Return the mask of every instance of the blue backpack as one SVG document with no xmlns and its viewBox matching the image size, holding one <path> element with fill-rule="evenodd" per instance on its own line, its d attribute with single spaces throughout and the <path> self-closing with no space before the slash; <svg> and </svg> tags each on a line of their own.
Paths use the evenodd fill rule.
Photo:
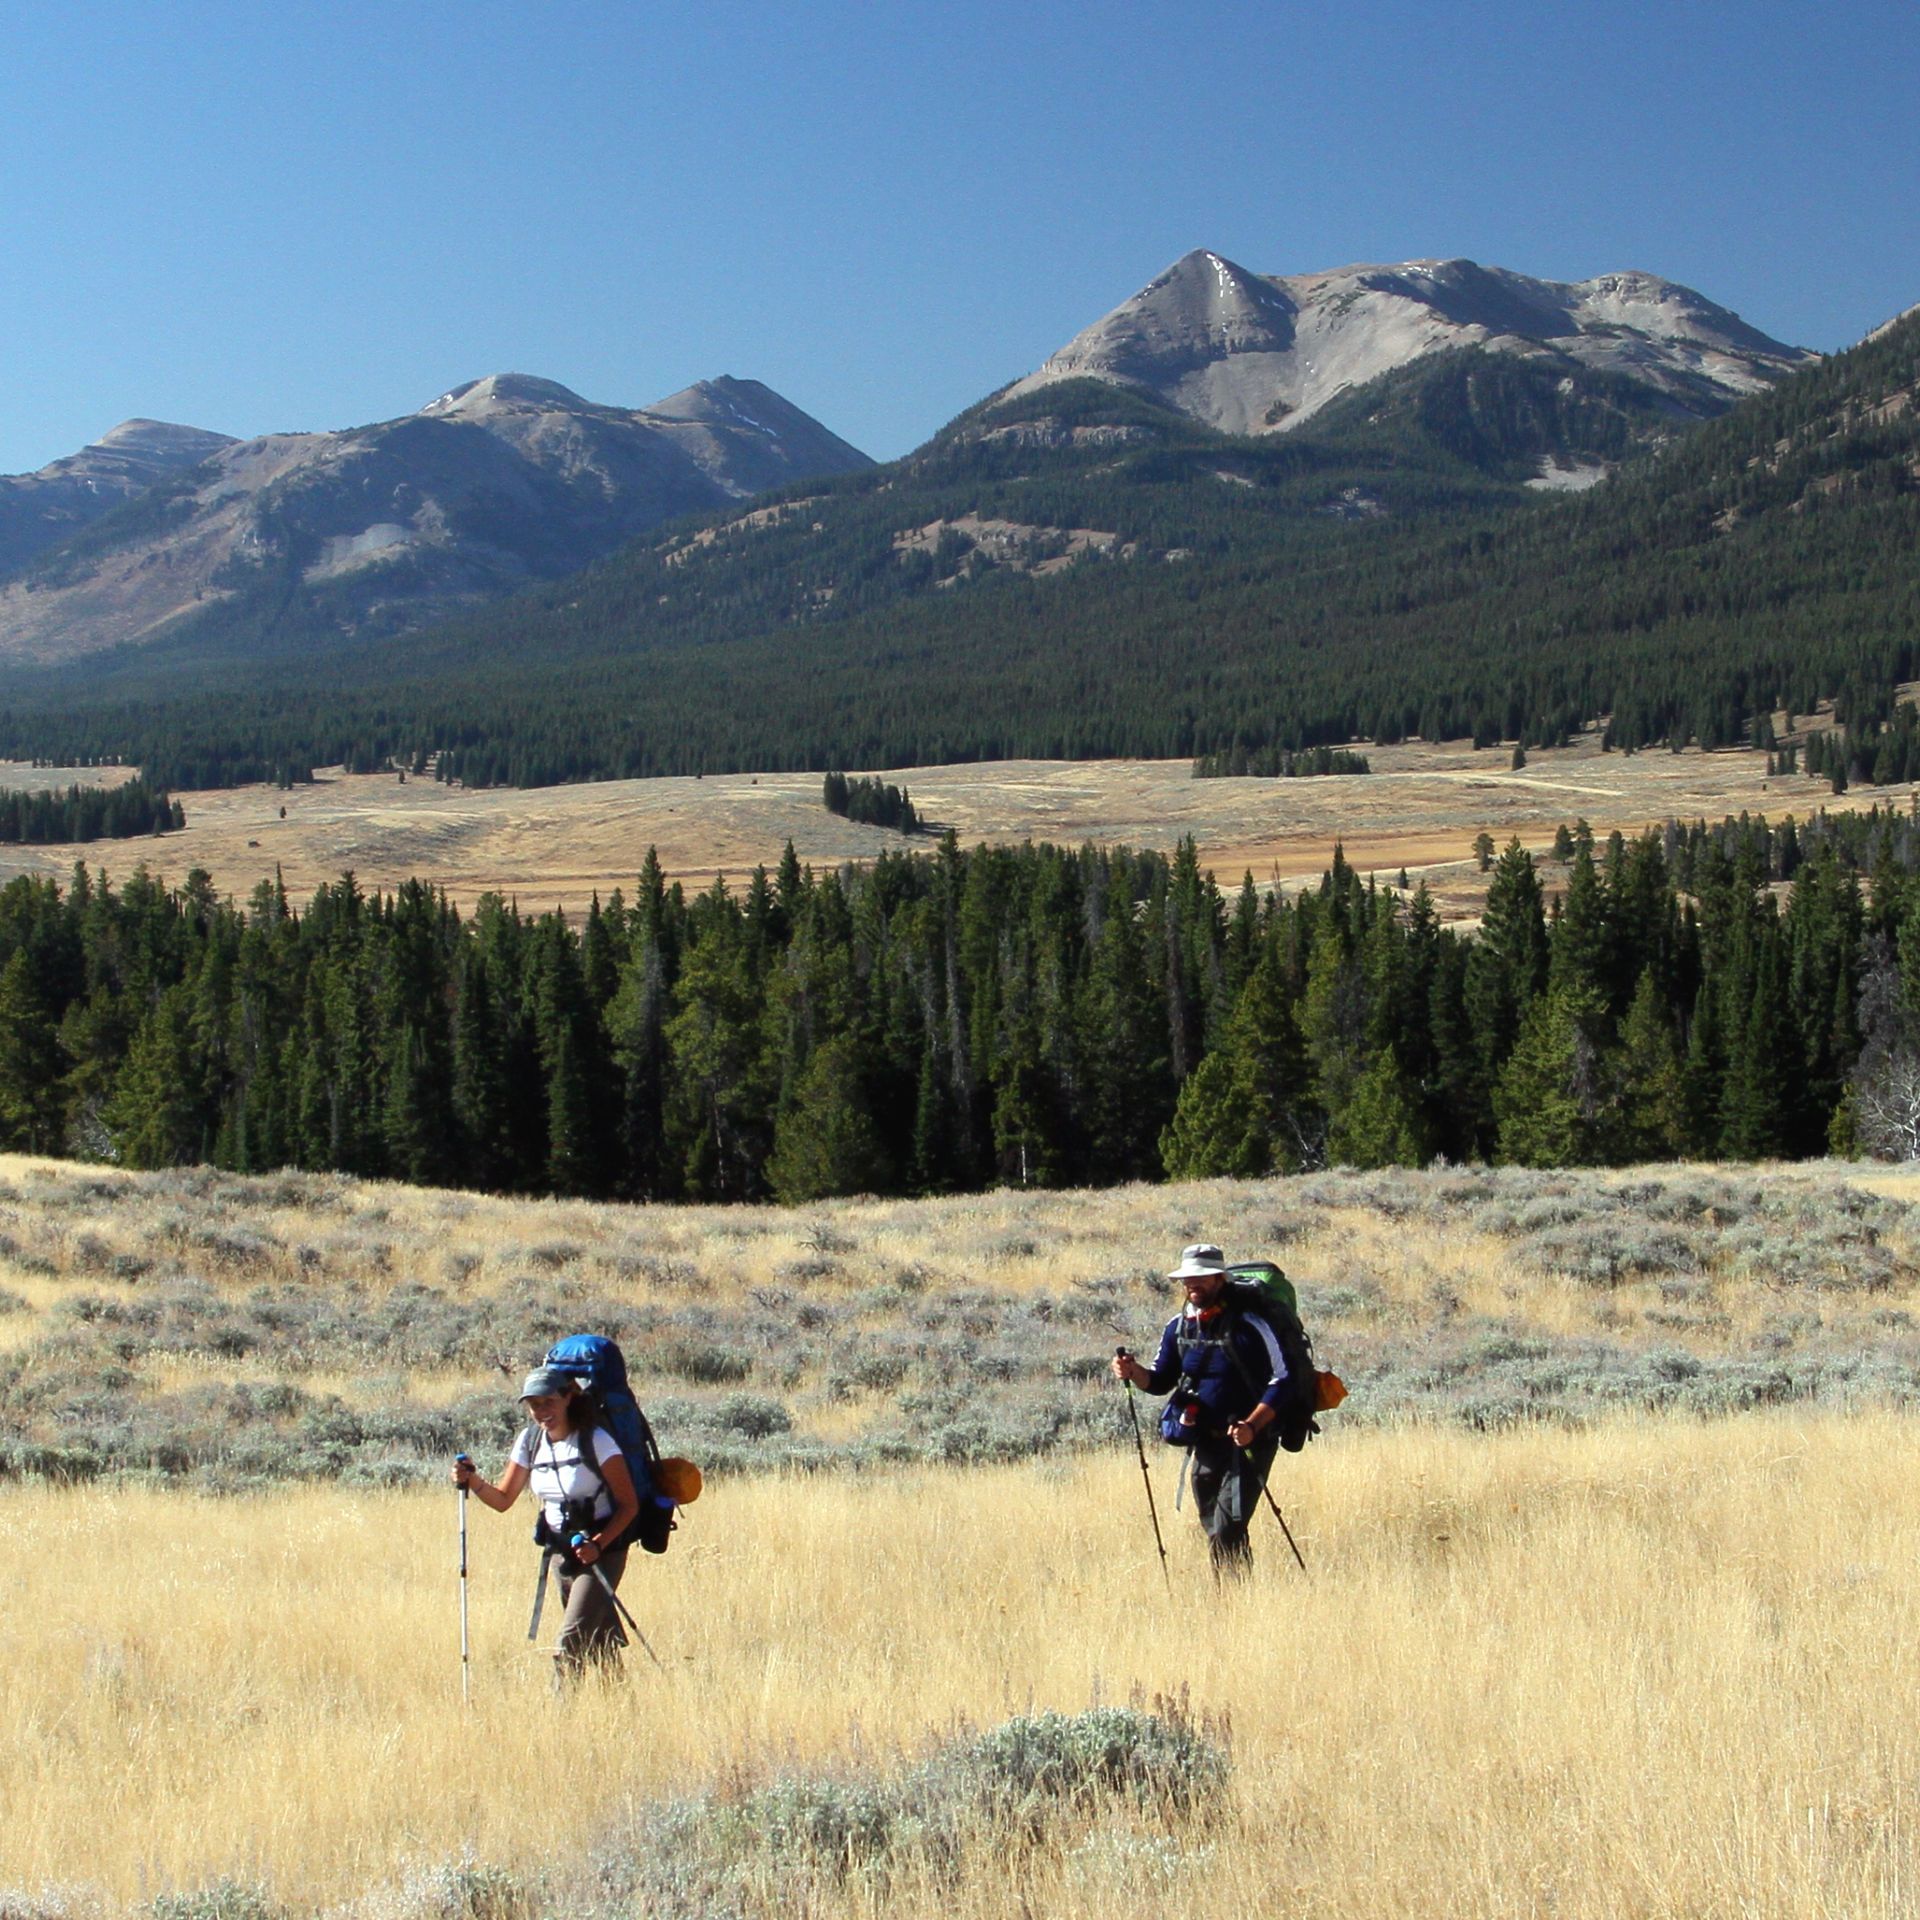
<svg viewBox="0 0 1920 1920">
<path fill-rule="evenodd" d="M 585 1400 L 582 1425 L 600 1428 L 613 1438 L 625 1459 L 639 1500 L 639 1515 L 625 1537 L 652 1553 L 663 1553 L 676 1526 L 674 1502 L 658 1492 L 653 1469 L 661 1450 L 631 1389 L 623 1353 L 617 1343 L 603 1335 L 581 1334 L 562 1339 L 547 1350 L 544 1365 L 566 1372 L 578 1382 Z M 582 1461 L 591 1461 L 592 1448 L 582 1446 Z"/>
</svg>

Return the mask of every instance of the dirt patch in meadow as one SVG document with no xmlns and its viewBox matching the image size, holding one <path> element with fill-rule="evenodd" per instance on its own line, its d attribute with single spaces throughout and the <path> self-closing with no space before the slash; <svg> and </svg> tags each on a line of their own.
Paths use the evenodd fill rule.
<svg viewBox="0 0 1920 1920">
<path fill-rule="evenodd" d="M 1006 762 L 882 771 L 908 788 L 921 815 L 965 842 L 1122 843 L 1170 852 L 1189 833 L 1224 887 L 1250 872 L 1261 887 L 1316 882 L 1339 843 L 1360 871 L 1427 881 L 1448 918 L 1474 918 L 1483 892 L 1471 845 L 1479 832 L 1546 850 L 1559 824 L 1585 818 L 1597 834 L 1632 833 L 1670 818 L 1715 820 L 1745 810 L 1773 816 L 1913 802 L 1915 788 L 1862 789 L 1836 799 L 1809 777 L 1767 777 L 1764 755 L 1748 751 L 1603 753 L 1592 736 L 1561 750 L 1531 752 L 1525 769 L 1508 770 L 1509 750 L 1415 744 L 1366 750 L 1375 770 L 1367 777 L 1193 780 L 1188 761 Z M 931 845 L 827 814 L 814 772 L 624 781 L 543 789 L 466 791 L 422 778 L 334 773 L 287 793 L 267 786 L 184 794 L 185 833 L 135 842 L 3 850 L 0 876 L 30 870 L 64 876 L 81 856 L 121 877 L 140 862 L 176 884 L 196 865 L 209 871 L 222 892 L 241 896 L 278 869 L 296 900 L 350 869 L 371 889 L 418 876 L 442 887 L 461 908 L 492 890 L 539 911 L 557 904 L 572 913 L 632 881 L 650 845 L 670 876 L 695 887 L 777 862 L 787 841 L 814 867 L 875 858 L 882 850 Z"/>
</svg>

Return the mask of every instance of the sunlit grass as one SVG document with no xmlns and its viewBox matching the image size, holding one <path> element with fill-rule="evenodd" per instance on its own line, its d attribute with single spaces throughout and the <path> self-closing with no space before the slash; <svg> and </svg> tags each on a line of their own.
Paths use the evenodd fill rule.
<svg viewBox="0 0 1920 1920">
<path fill-rule="evenodd" d="M 1172 1843 L 1227 1846 L 1246 1896 L 1330 1915 L 1898 1915 L 1914 1887 L 1916 1740 L 1905 1684 L 1920 1623 L 1920 1422 L 1870 1413 L 1474 1434 L 1424 1429 L 1345 1434 L 1281 1465 L 1277 1487 L 1312 1567 L 1303 1578 L 1264 1519 L 1255 1579 L 1216 1594 L 1190 1516 L 1171 1513 L 1171 1465 L 1155 1462 L 1176 1596 L 1163 1592 L 1131 1459 L 825 1481 L 768 1477 L 714 1484 L 663 1561 L 636 1561 L 627 1592 L 668 1671 L 633 1657 L 626 1683 L 553 1708 L 544 1653 L 524 1640 L 534 1564 L 523 1517 L 472 1512 L 473 1707 L 460 1705 L 452 1491 L 365 1495 L 321 1488 L 219 1502 L 137 1487 L 0 1490 L 0 1889 L 89 1888 L 109 1909 L 227 1875 L 304 1911 L 361 1900 L 417 1863 L 468 1855 L 518 1869 L 581 1857 L 636 1806 L 797 1766 L 911 1755 L 954 1722 L 1189 1690 L 1193 1706 L 1232 1718 L 1233 1830 Z M 889 1912 L 926 1913 L 1218 1914 L 1211 1871 L 1125 1874 L 1049 1855 L 974 1862 L 953 1882 L 896 1888 Z"/>
</svg>

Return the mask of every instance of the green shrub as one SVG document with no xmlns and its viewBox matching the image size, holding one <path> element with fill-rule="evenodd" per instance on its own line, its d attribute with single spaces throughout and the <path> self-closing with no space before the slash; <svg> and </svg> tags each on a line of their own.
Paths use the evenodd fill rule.
<svg viewBox="0 0 1920 1920">
<path fill-rule="evenodd" d="M 1096 1708 L 1077 1715 L 1042 1713 L 948 1742 L 916 1764 L 894 1772 L 793 1773 L 735 1795 L 711 1794 L 654 1807 L 634 1832 L 595 1861 L 596 1894 L 617 1910 L 644 1911 L 658 1920 L 690 1920 L 806 1911 L 852 1887 L 881 1898 L 895 1873 L 936 1870 L 964 1847 L 1095 1823 L 1112 1811 L 1171 1824 L 1194 1817 L 1227 1786 L 1230 1765 L 1224 1748 L 1176 1711 L 1163 1715 L 1130 1708 Z"/>
<path fill-rule="evenodd" d="M 194 1891 L 158 1894 L 145 1909 L 153 1920 L 280 1920 L 287 1910 L 272 1901 L 262 1888 L 224 1880 Z"/>
</svg>

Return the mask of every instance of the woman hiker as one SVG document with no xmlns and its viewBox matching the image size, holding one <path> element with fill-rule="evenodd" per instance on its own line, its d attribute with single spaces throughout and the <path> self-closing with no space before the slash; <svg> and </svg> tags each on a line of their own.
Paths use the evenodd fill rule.
<svg viewBox="0 0 1920 1920">
<path fill-rule="evenodd" d="M 564 1616 L 554 1658 L 557 1681 L 576 1680 L 590 1661 L 611 1667 L 627 1642 L 611 1598 L 594 1569 L 617 1589 L 628 1558 L 627 1534 L 640 1509 L 629 1466 L 611 1434 L 587 1420 L 575 1379 L 558 1369 L 542 1367 L 526 1376 L 520 1398 L 533 1422 L 520 1434 L 497 1485 L 488 1482 L 467 1459 L 458 1460 L 451 1471 L 453 1481 L 499 1513 L 509 1510 L 530 1483 L 542 1509 L 534 1537 L 545 1553 L 541 1574 L 543 1591 L 549 1561 L 557 1558 Z M 582 1531 L 588 1536 L 576 1549 L 569 1542 Z"/>
</svg>

